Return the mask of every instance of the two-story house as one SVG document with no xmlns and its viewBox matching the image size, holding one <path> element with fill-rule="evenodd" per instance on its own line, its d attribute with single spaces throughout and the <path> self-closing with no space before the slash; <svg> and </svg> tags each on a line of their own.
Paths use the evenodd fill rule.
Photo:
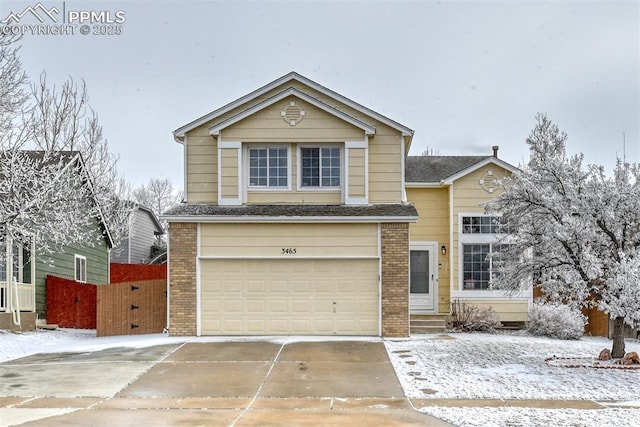
<svg viewBox="0 0 640 427">
<path fill-rule="evenodd" d="M 184 146 L 186 203 L 168 211 L 163 217 L 169 222 L 169 326 L 171 335 L 240 335 L 291 334 L 407 336 L 408 326 L 409 224 L 417 220 L 416 208 L 405 200 L 404 164 L 414 131 L 296 73 L 292 72 L 174 131 L 174 138 Z"/>
<path fill-rule="evenodd" d="M 486 256 L 496 238 L 496 228 L 482 228 L 485 223 L 493 224 L 493 219 L 483 216 L 480 203 L 501 191 L 498 180 L 517 169 L 493 156 L 441 158 L 407 156 L 414 131 L 296 73 L 292 72 L 174 131 L 174 139 L 184 146 L 185 202 L 162 215 L 169 223 L 169 326 L 171 335 L 369 335 L 397 337 L 408 336 L 410 313 L 445 317 L 450 313 L 452 300 L 461 298 L 475 304 L 497 304 L 506 321 L 525 319 L 529 296 L 515 302 L 487 288 L 491 272 Z"/>
</svg>

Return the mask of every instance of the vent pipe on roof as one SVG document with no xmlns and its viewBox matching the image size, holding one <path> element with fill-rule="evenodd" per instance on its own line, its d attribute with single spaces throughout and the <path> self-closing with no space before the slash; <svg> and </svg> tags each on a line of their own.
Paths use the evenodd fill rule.
<svg viewBox="0 0 640 427">
<path fill-rule="evenodd" d="M 493 157 L 497 158 L 498 156 L 498 154 L 499 146 L 495 145 L 496 146 L 492 146 L 493 153 Z"/>
</svg>

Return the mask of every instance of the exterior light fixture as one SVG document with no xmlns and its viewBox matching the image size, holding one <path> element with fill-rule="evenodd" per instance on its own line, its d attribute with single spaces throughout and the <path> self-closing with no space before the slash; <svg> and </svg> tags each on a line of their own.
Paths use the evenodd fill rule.
<svg viewBox="0 0 640 427">
<path fill-rule="evenodd" d="M 441 248 L 441 253 L 442 255 L 446 255 L 447 251 L 447 249 L 445 245 L 442 245 Z"/>
</svg>

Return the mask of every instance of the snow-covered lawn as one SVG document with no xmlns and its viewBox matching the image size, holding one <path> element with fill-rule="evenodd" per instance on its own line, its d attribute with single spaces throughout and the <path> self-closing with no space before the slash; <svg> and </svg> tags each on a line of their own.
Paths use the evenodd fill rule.
<svg viewBox="0 0 640 427">
<path fill-rule="evenodd" d="M 570 426 L 637 425 L 640 418 L 640 370 L 598 369 L 588 367 L 570 368 L 546 361 L 549 357 L 570 358 L 570 364 L 591 364 L 603 348 L 610 348 L 612 341 L 602 338 L 585 337 L 575 342 L 529 336 L 523 332 L 498 334 L 464 333 L 416 336 L 405 340 L 383 340 L 407 396 L 417 402 L 418 409 L 461 426 Z M 200 338 L 173 338 L 158 334 L 152 335 L 96 338 L 94 330 L 58 330 L 16 334 L 0 331 L 0 362 L 40 352 L 87 352 L 120 346 L 141 347 L 189 341 L 228 341 L 222 337 Z M 415 399 L 498 399 L 592 400 L 609 407 L 605 409 L 551 409 L 518 407 L 505 401 L 505 407 L 454 407 L 422 406 Z M 640 352 L 640 342 L 627 338 L 626 350 Z M 278 342 L 295 342 L 297 337 L 264 338 Z M 304 338 L 298 340 L 340 340 L 340 337 Z M 235 340 L 253 340 L 256 338 L 240 338 Z"/>
<path fill-rule="evenodd" d="M 588 365 L 593 363 L 602 349 L 611 347 L 611 341 L 603 338 L 585 337 L 576 341 L 568 341 L 530 336 L 523 332 L 498 334 L 463 333 L 416 336 L 409 340 L 385 341 L 389 355 L 407 396 L 414 399 L 498 399 L 593 400 L 607 405 L 626 406 L 630 408 L 611 408 L 595 410 L 518 408 L 513 406 L 494 408 L 461 408 L 429 407 L 419 408 L 424 412 L 444 419 L 457 425 L 472 426 L 538 426 L 561 425 L 566 426 L 637 425 L 640 414 L 640 370 L 606 369 L 558 366 L 562 358 L 547 363 L 548 357 L 569 358 L 568 365 Z M 640 351 L 640 344 L 637 340 L 627 339 L 626 351 Z"/>
</svg>

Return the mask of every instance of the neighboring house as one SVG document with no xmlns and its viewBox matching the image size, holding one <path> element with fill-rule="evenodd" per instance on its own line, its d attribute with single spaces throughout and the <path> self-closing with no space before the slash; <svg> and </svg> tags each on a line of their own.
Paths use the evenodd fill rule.
<svg viewBox="0 0 640 427">
<path fill-rule="evenodd" d="M 129 226 L 127 234 L 118 246 L 114 247 L 111 254 L 111 262 L 117 263 L 140 264 L 148 264 L 157 254 L 154 248 L 158 248 L 158 237 L 164 234 L 163 228 L 156 216 L 150 209 L 136 203 L 132 203 L 132 210 L 129 222 Z"/>
<path fill-rule="evenodd" d="M 478 203 L 491 196 L 495 184 L 491 178 L 516 169 L 494 157 L 479 157 L 446 167 L 446 173 L 432 172 L 431 158 L 407 158 L 414 131 L 296 73 L 292 72 L 174 131 L 175 140 L 184 146 L 185 202 L 162 215 L 169 222 L 169 327 L 171 335 L 367 335 L 393 337 L 408 337 L 410 313 L 450 314 L 451 297 L 473 297 L 473 302 L 484 302 L 495 293 L 485 290 L 484 267 L 472 265 L 468 272 L 457 268 L 465 243 L 488 237 L 459 232 L 460 222 L 473 227 L 484 216 Z M 475 291 L 453 284 L 480 274 L 478 282 L 466 281 Z M 483 245 L 467 255 L 478 258 Z M 412 172 L 414 166 L 433 176 Z"/>
<path fill-rule="evenodd" d="M 12 261 L 11 265 L 0 265 L 0 328 L 12 328 L 17 317 L 22 317 L 23 329 L 28 325 L 35 324 L 35 318 L 46 319 L 46 278 L 48 274 L 84 283 L 104 284 L 109 282 L 109 253 L 113 245 L 111 237 L 104 219 L 100 217 L 95 219 L 93 228 L 85 231 L 96 235 L 94 246 L 70 245 L 63 247 L 61 251 L 46 255 L 35 257 L 36 248 L 12 244 Z M 61 155 L 68 156 L 69 162 L 83 162 L 80 154 L 76 152 L 65 152 Z M 17 282 L 13 290 L 8 286 L 7 277 L 7 269 Z M 0 250 L 6 250 L 7 245 L 3 241 L 0 245 Z M 39 152 L 32 152 L 32 156 L 37 156 Z M 16 304 L 15 294 L 19 295 Z M 15 311 L 20 312 L 21 316 L 16 315 Z"/>
<path fill-rule="evenodd" d="M 161 217 L 169 222 L 169 326 L 171 335 L 236 335 L 295 334 L 407 336 L 408 332 L 408 293 L 409 223 L 417 221 L 417 210 L 404 199 L 404 162 L 414 131 L 298 74 L 292 72 L 247 95 L 174 131 L 175 139 L 184 146 L 186 203 L 169 210 Z"/>
<path fill-rule="evenodd" d="M 451 311 L 451 303 L 457 300 L 464 303 L 493 308 L 503 322 L 523 322 L 527 320 L 528 307 L 532 300 L 532 289 L 508 296 L 501 292 L 489 289 L 489 280 L 494 273 L 491 258 L 486 256 L 494 249 L 501 232 L 499 218 L 485 215 L 481 204 L 494 198 L 502 191 L 501 184 L 503 179 L 518 169 L 497 157 L 498 147 L 493 147 L 493 156 L 410 156 L 406 162 L 406 185 L 407 199 L 415 204 L 419 214 L 418 222 L 410 225 L 411 241 L 411 265 L 410 306 L 412 314 L 433 314 L 448 315 Z"/>
</svg>

